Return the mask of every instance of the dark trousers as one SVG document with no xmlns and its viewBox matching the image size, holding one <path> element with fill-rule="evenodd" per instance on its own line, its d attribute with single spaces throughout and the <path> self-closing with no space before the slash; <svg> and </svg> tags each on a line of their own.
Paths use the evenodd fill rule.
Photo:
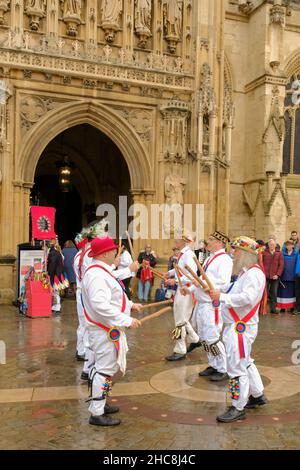
<svg viewBox="0 0 300 470">
<path fill-rule="evenodd" d="M 300 276 L 296 276 L 295 281 L 295 289 L 296 301 L 295 310 L 299 312 L 300 310 Z"/>
<path fill-rule="evenodd" d="M 124 279 L 123 282 L 125 289 L 126 294 L 129 300 L 131 300 L 130 289 L 131 276 L 130 278 Z"/>
<path fill-rule="evenodd" d="M 270 306 L 271 312 L 275 312 L 276 310 L 277 298 L 277 294 L 279 282 L 279 280 L 267 279 L 267 286 L 268 298 Z"/>
</svg>

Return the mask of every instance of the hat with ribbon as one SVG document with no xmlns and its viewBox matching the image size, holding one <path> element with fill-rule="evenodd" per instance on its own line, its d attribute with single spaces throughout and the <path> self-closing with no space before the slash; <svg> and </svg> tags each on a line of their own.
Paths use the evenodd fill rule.
<svg viewBox="0 0 300 470">
<path fill-rule="evenodd" d="M 106 236 L 104 237 L 98 238 L 98 237 L 93 239 L 91 243 L 91 250 L 88 254 L 88 256 L 92 258 L 98 256 L 107 252 L 113 251 L 118 249 L 118 245 L 116 245 L 111 237 Z"/>
<path fill-rule="evenodd" d="M 230 243 L 230 238 L 222 232 L 220 231 L 216 231 L 212 233 L 211 236 L 225 244 Z"/>
<path fill-rule="evenodd" d="M 260 245 L 254 240 L 246 236 L 239 236 L 241 237 L 237 237 L 231 244 L 231 248 L 238 248 L 256 255 L 258 255 L 260 250 Z"/>
<path fill-rule="evenodd" d="M 188 243 L 191 243 L 195 241 L 193 236 L 192 234 L 188 232 L 184 232 L 182 236 L 182 240 L 183 240 Z"/>
</svg>

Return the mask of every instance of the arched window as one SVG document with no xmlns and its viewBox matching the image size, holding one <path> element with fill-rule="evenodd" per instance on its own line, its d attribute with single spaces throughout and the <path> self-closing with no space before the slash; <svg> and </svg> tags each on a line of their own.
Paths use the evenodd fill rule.
<svg viewBox="0 0 300 470">
<path fill-rule="evenodd" d="M 294 75 L 287 86 L 284 113 L 286 130 L 283 151 L 283 172 L 289 174 L 300 174 L 300 75 Z"/>
</svg>

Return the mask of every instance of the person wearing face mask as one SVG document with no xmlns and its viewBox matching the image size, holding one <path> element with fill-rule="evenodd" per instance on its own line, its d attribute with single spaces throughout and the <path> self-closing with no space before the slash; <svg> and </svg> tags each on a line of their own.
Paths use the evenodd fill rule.
<svg viewBox="0 0 300 470">
<path fill-rule="evenodd" d="M 137 273 L 138 283 L 138 295 L 139 301 L 143 301 L 147 302 L 148 300 L 151 287 L 153 279 L 153 275 L 150 267 L 154 267 L 157 262 L 157 257 L 155 253 L 149 244 L 147 244 L 144 251 L 141 251 L 138 257 L 138 261 L 141 267 Z"/>
<path fill-rule="evenodd" d="M 115 260 L 118 247 L 110 237 L 105 236 L 100 238 L 95 238 L 91 243 L 91 248 L 88 255 L 92 260 L 91 265 L 85 270 L 82 281 L 82 302 L 88 330 L 90 347 L 94 353 L 95 361 L 92 374 L 90 377 L 91 391 L 89 410 L 91 414 L 88 424 L 99 426 L 114 426 L 120 424 L 120 419 L 111 418 L 111 414 L 118 412 L 120 408 L 107 404 L 106 399 L 112 387 L 112 376 L 120 370 L 124 375 L 126 370 L 126 356 L 128 349 L 125 332 L 125 328 L 137 328 L 141 326 L 140 321 L 130 316 L 131 312 L 138 312 L 143 307 L 128 300 L 124 287 L 114 276 Z"/>
</svg>

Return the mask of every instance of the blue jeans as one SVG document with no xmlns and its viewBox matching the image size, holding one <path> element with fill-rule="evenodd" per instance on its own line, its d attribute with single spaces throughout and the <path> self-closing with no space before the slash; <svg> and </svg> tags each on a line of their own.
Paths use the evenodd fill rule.
<svg viewBox="0 0 300 470">
<path fill-rule="evenodd" d="M 140 301 L 145 300 L 143 301 L 148 301 L 149 293 L 151 286 L 151 282 L 149 281 L 147 281 L 143 284 L 141 280 L 139 278 L 138 287 L 138 297 Z"/>
</svg>

